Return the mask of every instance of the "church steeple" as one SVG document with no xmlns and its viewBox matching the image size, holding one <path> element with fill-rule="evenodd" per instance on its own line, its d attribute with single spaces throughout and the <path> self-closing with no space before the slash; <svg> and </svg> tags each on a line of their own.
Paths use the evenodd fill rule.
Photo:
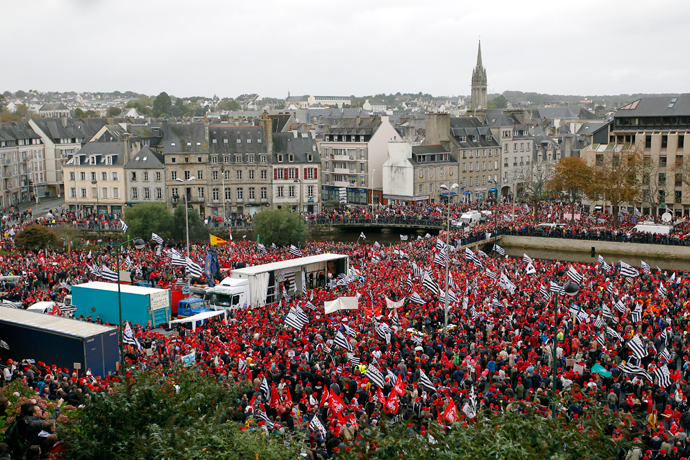
<svg viewBox="0 0 690 460">
<path fill-rule="evenodd" d="M 488 103 L 487 92 L 488 87 L 486 70 L 483 66 L 481 52 L 481 41 L 479 41 L 478 49 L 477 62 L 476 66 L 473 71 L 471 89 L 471 108 L 476 109 L 482 109 L 486 108 Z"/>
</svg>

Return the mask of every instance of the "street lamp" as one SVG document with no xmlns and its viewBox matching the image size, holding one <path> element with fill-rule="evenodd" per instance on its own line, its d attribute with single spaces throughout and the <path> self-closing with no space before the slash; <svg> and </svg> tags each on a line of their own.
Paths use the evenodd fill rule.
<svg viewBox="0 0 690 460">
<path fill-rule="evenodd" d="M 118 295 L 119 331 L 120 362 L 120 371 L 124 373 L 124 355 L 122 310 L 120 281 L 120 255 L 119 250 L 121 246 L 133 241 L 136 249 L 142 249 L 147 244 L 141 238 L 132 238 L 122 243 L 118 243 L 116 246 L 116 266 L 118 281 L 117 279 Z"/>
<path fill-rule="evenodd" d="M 555 421 L 556 415 L 556 408 L 557 404 L 556 400 L 557 382 L 556 352 L 557 344 L 557 316 L 559 305 L 559 297 L 561 293 L 565 294 L 572 297 L 578 294 L 580 288 L 578 284 L 573 281 L 567 281 L 559 290 L 556 296 L 556 300 L 554 310 L 554 321 L 553 342 L 552 346 L 553 350 L 553 390 L 554 394 L 553 413 L 553 418 Z"/>
<path fill-rule="evenodd" d="M 186 254 L 188 258 L 190 256 L 189 247 L 189 237 L 188 214 L 188 196 L 185 190 L 184 196 L 185 206 L 186 233 Z M 193 181 L 195 178 L 192 176 L 187 179 L 175 178 L 176 181 L 184 183 Z"/>
<path fill-rule="evenodd" d="M 377 170 L 373 169 L 371 175 L 370 187 L 371 201 L 371 213 L 373 217 L 373 195 L 374 189 L 373 178 L 374 174 L 376 171 Z"/>
<path fill-rule="evenodd" d="M 496 189 L 496 197 L 494 211 L 495 222 L 494 235 L 494 253 L 495 251 L 497 240 L 497 217 L 498 205 L 497 207 L 498 199 L 498 188 L 500 187 L 496 180 L 490 178 L 487 182 L 490 184 L 494 184 Z"/>
<path fill-rule="evenodd" d="M 227 215 L 226 205 L 225 182 L 225 167 L 223 164 L 221 167 L 222 182 L 222 186 L 223 208 L 224 212 L 223 217 L 223 227 L 227 226 L 226 225 L 226 221 Z"/>
<path fill-rule="evenodd" d="M 300 179 L 294 179 L 294 183 L 298 183 L 300 184 L 299 191 L 299 199 L 298 220 L 298 246 L 301 250 L 301 223 L 302 201 L 302 180 Z"/>
<path fill-rule="evenodd" d="M 451 185 L 450 189 L 444 184 L 440 185 L 441 190 L 445 190 L 448 192 L 447 207 L 447 221 L 446 244 L 446 252 L 447 252 L 445 272 L 445 287 L 444 310 L 444 333 L 447 333 L 449 303 L 449 297 L 448 293 L 449 289 L 449 278 L 448 280 L 450 261 L 450 257 L 448 257 L 449 247 L 450 221 L 450 205 L 452 197 L 451 191 L 459 188 L 457 182 Z"/>
<path fill-rule="evenodd" d="M 93 180 L 91 181 L 92 185 L 96 185 L 95 189 L 96 191 L 96 215 L 98 222 L 98 236 L 99 248 L 99 252 L 102 252 L 102 248 L 101 246 L 102 242 L 101 235 L 101 223 L 99 213 L 99 199 L 98 184 L 97 180 Z"/>
</svg>

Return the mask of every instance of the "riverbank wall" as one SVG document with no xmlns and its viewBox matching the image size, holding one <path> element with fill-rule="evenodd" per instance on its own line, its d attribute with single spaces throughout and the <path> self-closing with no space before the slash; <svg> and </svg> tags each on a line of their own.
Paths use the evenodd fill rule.
<svg viewBox="0 0 690 460">
<path fill-rule="evenodd" d="M 587 240 L 506 235 L 502 235 L 502 247 L 519 247 L 527 249 L 532 248 L 544 250 L 550 250 L 580 252 L 590 252 L 641 257 L 651 257 L 684 260 L 690 260 L 690 246 L 650 244 Z"/>
</svg>

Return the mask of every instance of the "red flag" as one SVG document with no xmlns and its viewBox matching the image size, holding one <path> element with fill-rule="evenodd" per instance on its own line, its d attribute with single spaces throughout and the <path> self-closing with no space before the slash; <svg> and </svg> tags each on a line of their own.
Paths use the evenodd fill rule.
<svg viewBox="0 0 690 460">
<path fill-rule="evenodd" d="M 354 413 L 351 413 L 348 420 L 355 429 L 359 428 L 358 427 L 358 422 L 356 417 Z"/>
<path fill-rule="evenodd" d="M 399 407 L 399 402 L 398 397 L 396 393 L 392 391 L 389 395 L 388 399 L 385 403 L 384 408 L 387 412 L 391 413 L 395 413 L 398 411 Z"/>
<path fill-rule="evenodd" d="M 442 416 L 442 418 L 446 420 L 452 424 L 458 419 L 458 413 L 457 408 L 453 400 L 451 398 L 450 401 L 445 410 Z"/>
<path fill-rule="evenodd" d="M 396 393 L 400 396 L 403 396 L 405 392 L 406 387 L 405 382 L 402 378 L 401 376 L 398 376 L 395 386 L 391 390 Z"/>
<path fill-rule="evenodd" d="M 329 397 L 329 403 L 332 410 L 340 417 L 340 413 L 346 408 L 346 405 L 345 405 L 340 397 L 334 393 L 331 393 Z"/>
<path fill-rule="evenodd" d="M 284 402 L 284 406 L 286 411 L 290 411 L 293 405 L 293 402 L 289 388 L 287 388 L 285 393 Z"/>
<path fill-rule="evenodd" d="M 269 406 L 274 408 L 278 408 L 280 404 L 280 400 L 277 389 L 275 385 L 275 383 L 272 383 Z"/>
<path fill-rule="evenodd" d="M 319 405 L 322 406 L 328 401 L 329 395 L 328 389 L 325 386 L 324 388 L 321 396 L 321 400 Z"/>
<path fill-rule="evenodd" d="M 335 435 L 339 437 L 340 432 L 347 422 L 346 421 L 338 412 L 336 415 L 336 426 Z"/>
<path fill-rule="evenodd" d="M 377 386 L 376 394 L 378 399 L 378 402 L 385 405 L 386 399 L 380 387 Z"/>
</svg>

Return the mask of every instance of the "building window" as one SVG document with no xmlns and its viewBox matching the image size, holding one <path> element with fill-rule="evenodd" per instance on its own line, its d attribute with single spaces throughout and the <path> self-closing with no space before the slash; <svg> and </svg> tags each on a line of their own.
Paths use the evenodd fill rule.
<svg viewBox="0 0 690 460">
<path fill-rule="evenodd" d="M 679 203 L 678 204 L 682 203 L 682 190 L 676 190 L 675 193 L 675 203 Z"/>
<path fill-rule="evenodd" d="M 144 172 L 143 175 L 143 181 L 148 181 L 149 179 L 149 174 L 148 172 Z M 106 180 L 105 177 L 104 180 Z M 104 174 L 105 176 L 105 173 Z"/>
<path fill-rule="evenodd" d="M 260 162 L 263 163 L 267 163 L 267 155 L 261 155 Z"/>
<path fill-rule="evenodd" d="M 85 181 L 86 179 L 86 173 L 84 172 L 80 172 L 80 179 L 81 181 Z"/>
<path fill-rule="evenodd" d="M 662 139 L 661 148 L 667 148 L 668 142 L 668 135 L 662 135 Z"/>
<path fill-rule="evenodd" d="M 131 199 L 135 200 L 138 199 L 138 190 L 136 187 L 132 187 L 131 190 Z"/>
<path fill-rule="evenodd" d="M 155 175 L 155 181 L 161 181 L 162 176 L 161 172 L 156 172 Z"/>
<path fill-rule="evenodd" d="M 171 171 L 171 178 L 172 180 L 176 180 L 177 178 L 177 172 L 175 171 Z"/>
<path fill-rule="evenodd" d="M 143 189 L 144 193 L 144 198 L 145 200 L 149 200 L 151 198 L 150 193 L 150 188 L 145 188 Z"/>
<path fill-rule="evenodd" d="M 197 195 L 199 199 L 203 199 L 204 197 L 204 188 L 202 187 L 198 187 L 197 190 Z"/>
<path fill-rule="evenodd" d="M 162 188 L 156 188 L 155 191 L 155 199 L 160 200 L 162 199 Z"/>
<path fill-rule="evenodd" d="M 224 192 L 225 196 L 225 200 L 227 201 L 231 201 L 231 189 L 229 188 L 225 188 Z"/>
<path fill-rule="evenodd" d="M 242 156 L 240 155 L 235 155 L 235 163 L 242 163 Z"/>
<path fill-rule="evenodd" d="M 309 198 L 313 198 L 314 196 L 314 187 L 313 185 L 309 185 L 308 187 L 307 185 L 307 197 Z"/>
<path fill-rule="evenodd" d="M 284 169 L 280 168 L 276 170 L 276 179 L 282 180 L 283 178 L 284 180 Z"/>
<path fill-rule="evenodd" d="M 260 192 L 262 201 L 263 200 L 267 199 L 267 187 L 261 187 Z"/>
<path fill-rule="evenodd" d="M 295 186 L 289 186 L 289 197 L 295 197 Z"/>
<path fill-rule="evenodd" d="M 242 180 L 242 172 L 241 170 L 237 170 L 236 173 L 236 179 L 238 180 Z"/>
<path fill-rule="evenodd" d="M 119 192 L 119 188 L 113 188 L 113 198 L 115 199 L 119 199 L 120 196 Z"/>
<path fill-rule="evenodd" d="M 284 196 L 284 186 L 278 186 L 277 189 L 277 195 L 280 199 L 281 198 Z"/>
<path fill-rule="evenodd" d="M 241 188 L 237 188 L 237 200 L 243 200 L 243 188 L 239 187 Z"/>
<path fill-rule="evenodd" d="M 97 181 L 97 176 L 96 172 L 91 172 L 91 181 L 93 182 Z M 136 176 L 135 179 L 133 180 L 136 180 Z"/>
<path fill-rule="evenodd" d="M 217 188 L 213 188 L 212 191 L 212 198 L 214 201 L 218 201 L 219 199 L 219 189 Z"/>
<path fill-rule="evenodd" d="M 249 180 L 254 179 L 254 170 L 249 170 L 248 173 L 248 178 L 251 179 Z"/>
<path fill-rule="evenodd" d="M 249 163 L 253 163 L 255 162 L 255 158 L 254 155 L 248 155 L 247 158 L 247 162 Z"/>
<path fill-rule="evenodd" d="M 255 188 L 253 187 L 249 187 L 248 190 L 248 199 L 251 200 L 255 200 Z"/>
<path fill-rule="evenodd" d="M 295 169 L 293 168 L 289 168 L 288 171 L 288 179 L 295 179 Z"/>
<path fill-rule="evenodd" d="M 217 164 L 218 162 L 218 157 L 214 155 L 214 156 L 211 157 L 212 161 L 213 164 Z M 215 143 L 215 140 L 214 141 Z"/>
<path fill-rule="evenodd" d="M 213 181 L 217 181 L 218 179 L 218 171 L 214 171 L 216 170 L 212 171 L 212 179 Z"/>
<path fill-rule="evenodd" d="M 261 179 L 267 179 L 267 172 L 266 170 L 262 170 L 261 169 L 260 174 Z"/>
<path fill-rule="evenodd" d="M 184 171 L 184 180 L 189 180 L 191 176 L 190 171 Z"/>
<path fill-rule="evenodd" d="M 102 179 L 100 180 L 105 181 L 109 180 L 108 179 L 108 175 L 107 172 L 102 172 Z"/>
<path fill-rule="evenodd" d="M 75 189 L 74 187 L 70 189 L 70 196 L 71 198 L 75 198 L 76 196 L 76 187 Z"/>
<path fill-rule="evenodd" d="M 202 170 L 198 170 L 197 173 L 197 179 L 199 180 L 203 180 L 203 172 Z"/>
<path fill-rule="evenodd" d="M 230 180 L 230 172 L 229 170 L 225 170 L 223 174 L 224 180 Z"/>
</svg>

